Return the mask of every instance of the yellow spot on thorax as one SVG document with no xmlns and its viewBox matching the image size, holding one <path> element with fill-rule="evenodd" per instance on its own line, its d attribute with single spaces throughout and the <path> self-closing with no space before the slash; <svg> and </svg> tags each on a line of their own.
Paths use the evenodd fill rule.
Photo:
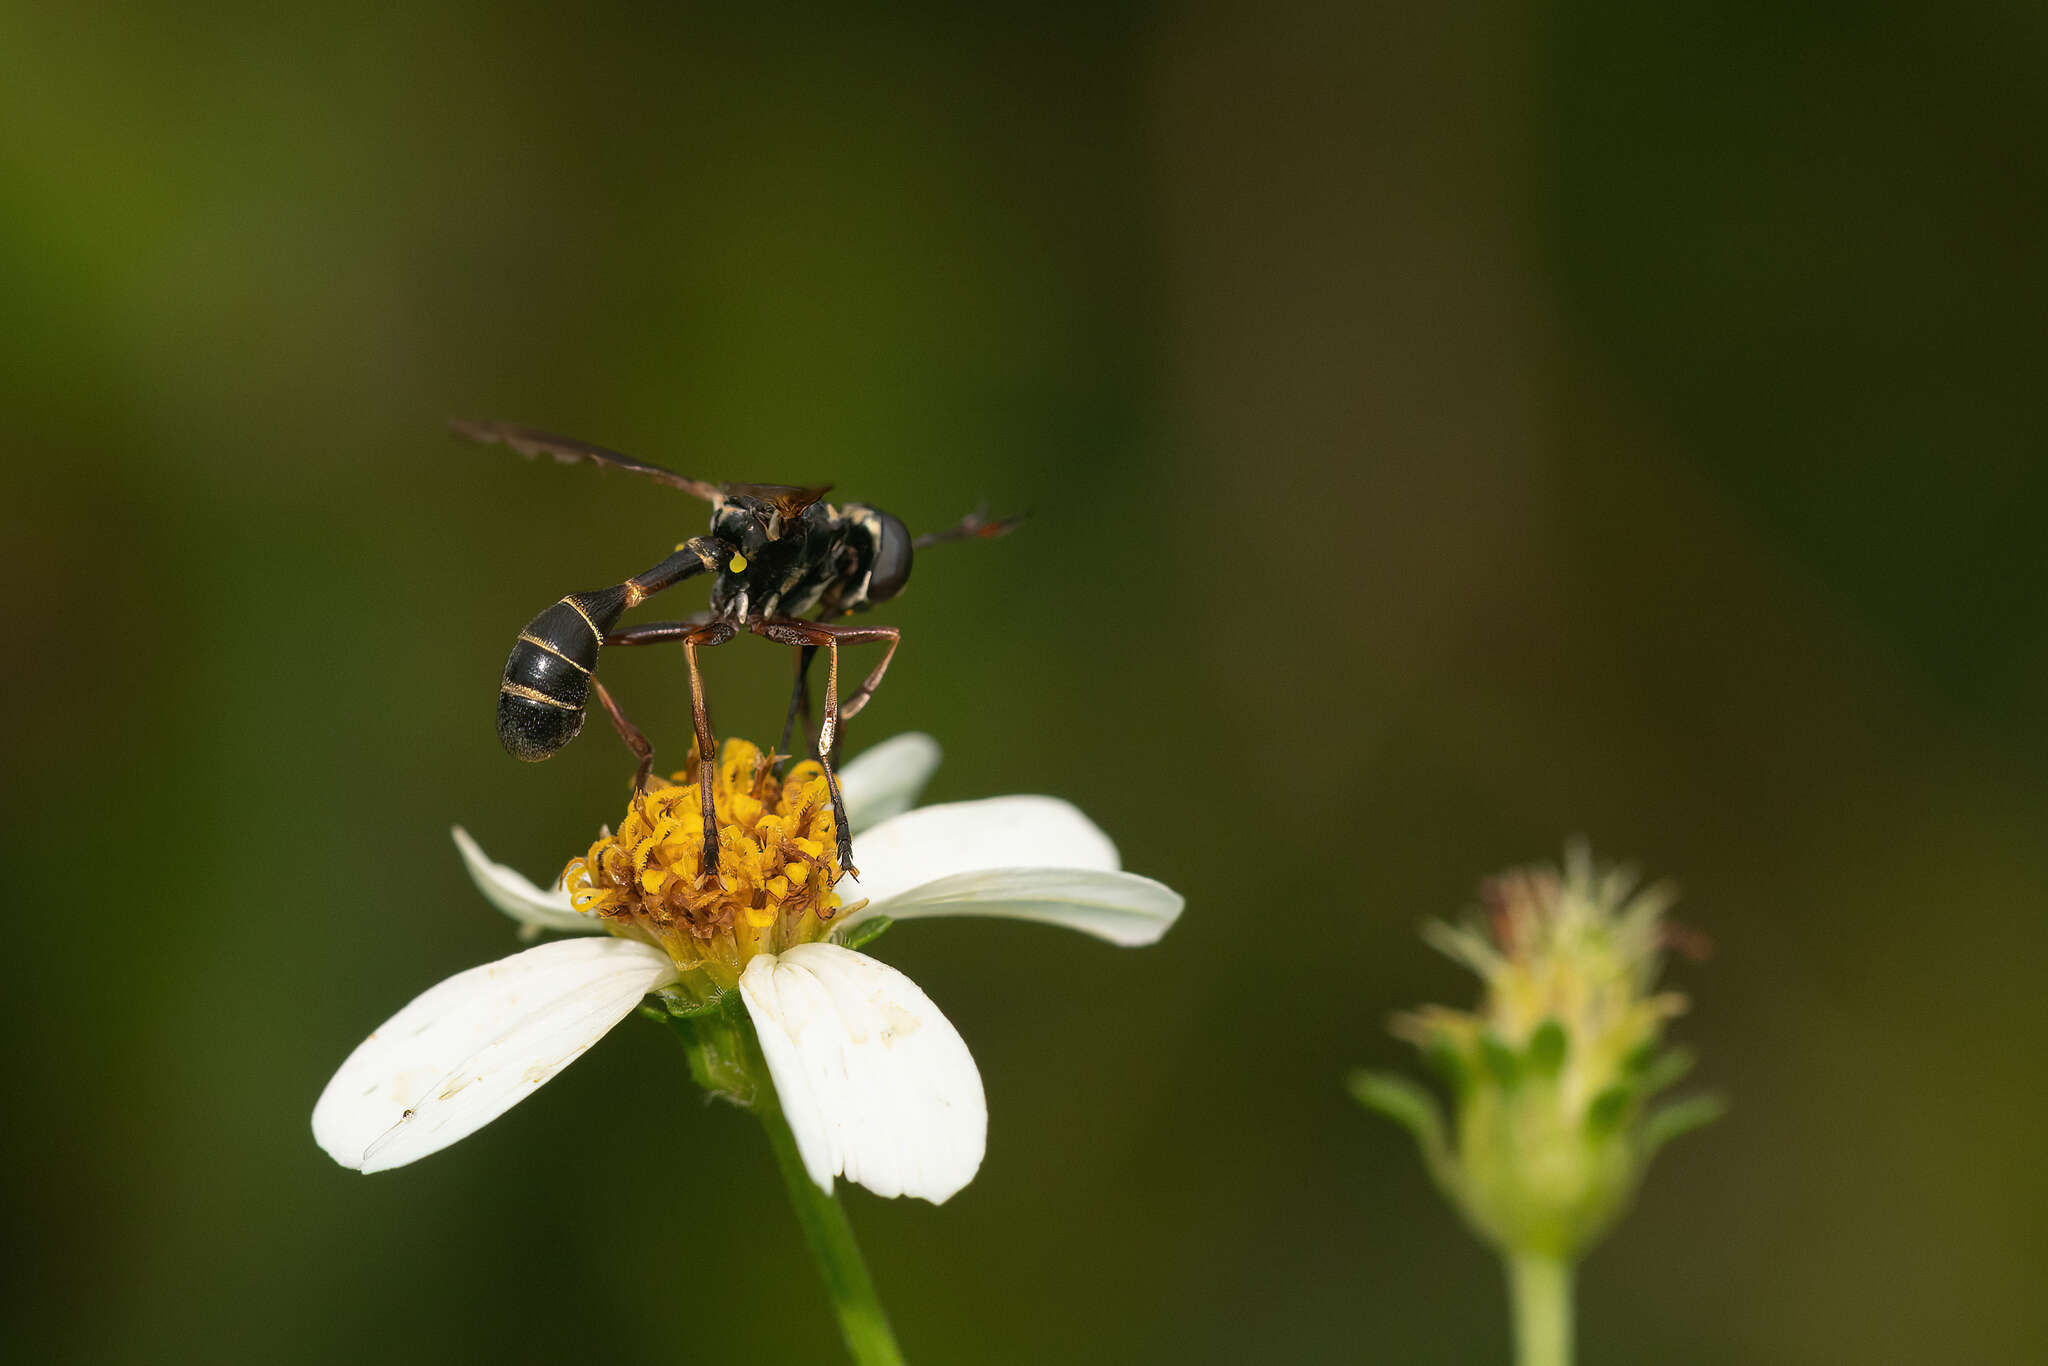
<svg viewBox="0 0 2048 1366">
<path fill-rule="evenodd" d="M 842 903 L 833 888 L 839 877 L 834 821 L 823 771 L 814 761 L 799 764 L 778 780 L 760 749 L 743 740 L 727 740 L 712 773 L 719 858 L 715 876 L 703 875 L 700 767 L 694 751 L 688 768 L 634 796 L 615 834 L 606 834 L 565 868 L 563 882 L 577 911 L 602 917 L 612 933 L 660 946 L 686 975 L 686 983 L 728 989 L 751 957 L 823 938 Z"/>
</svg>

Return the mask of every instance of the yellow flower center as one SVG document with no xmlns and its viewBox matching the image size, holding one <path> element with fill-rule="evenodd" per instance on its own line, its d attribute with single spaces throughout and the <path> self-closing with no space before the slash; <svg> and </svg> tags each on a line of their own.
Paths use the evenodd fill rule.
<svg viewBox="0 0 2048 1366">
<path fill-rule="evenodd" d="M 839 877 L 834 820 L 823 770 L 815 761 L 799 764 L 778 780 L 767 755 L 745 740 L 726 740 L 712 774 L 719 868 L 709 877 L 702 870 L 703 834 L 699 758 L 693 750 L 688 769 L 633 796 L 617 834 L 604 833 L 583 857 L 570 861 L 562 879 L 577 911 L 602 917 L 610 932 L 663 948 L 683 974 L 685 988 L 730 989 L 751 957 L 823 938 L 842 903 L 833 889 Z"/>
</svg>

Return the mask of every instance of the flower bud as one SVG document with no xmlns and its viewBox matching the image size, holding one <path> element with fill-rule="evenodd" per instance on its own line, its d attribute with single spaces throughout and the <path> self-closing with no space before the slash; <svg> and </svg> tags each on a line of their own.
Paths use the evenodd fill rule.
<svg viewBox="0 0 2048 1366">
<path fill-rule="evenodd" d="M 1485 996 L 1476 1012 L 1430 1007 L 1396 1018 L 1394 1032 L 1414 1042 L 1451 1091 L 1453 1121 L 1447 1130 L 1432 1094 L 1398 1075 L 1358 1073 L 1350 1081 L 1358 1100 L 1406 1125 L 1416 1137 L 1432 1176 L 1480 1236 L 1504 1252 L 1575 1261 L 1619 1216 L 1657 1148 L 1680 1132 L 1716 1117 L 1721 1103 L 1708 1097 L 1653 1107 L 1652 1098 L 1685 1074 L 1691 1059 L 1662 1043 L 1665 1023 L 1684 1009 L 1683 997 L 1654 989 L 1665 949 L 1674 939 L 1664 917 L 1674 895 L 1664 885 L 1638 888 L 1632 871 L 1596 867 L 1583 846 L 1573 845 L 1562 867 L 1510 871 L 1483 884 L 1481 910 L 1470 925 L 1430 924 L 1424 937 L 1481 976 Z"/>
</svg>

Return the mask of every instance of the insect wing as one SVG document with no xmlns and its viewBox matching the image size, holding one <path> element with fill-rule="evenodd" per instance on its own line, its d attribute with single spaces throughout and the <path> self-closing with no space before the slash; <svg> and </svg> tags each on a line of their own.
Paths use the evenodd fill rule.
<svg viewBox="0 0 2048 1366">
<path fill-rule="evenodd" d="M 483 444 L 501 444 L 530 459 L 544 453 L 565 464 L 584 461 L 637 473 L 709 501 L 721 492 L 719 485 L 691 478 L 588 442 L 512 424 L 451 419 L 449 426 L 460 435 Z"/>
</svg>

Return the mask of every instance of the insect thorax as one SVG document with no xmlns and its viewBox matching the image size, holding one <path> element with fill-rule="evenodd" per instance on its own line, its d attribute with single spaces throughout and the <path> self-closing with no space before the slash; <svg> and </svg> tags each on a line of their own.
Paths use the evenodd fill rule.
<svg viewBox="0 0 2048 1366">
<path fill-rule="evenodd" d="M 878 513 L 865 505 L 812 503 L 780 536 L 770 540 L 763 516 L 735 500 L 715 505 L 710 534 L 741 552 L 744 569 L 723 566 L 710 596 L 710 609 L 721 617 L 754 619 L 759 617 L 826 618 L 868 607 L 866 587 L 872 570 L 880 524 Z"/>
</svg>

